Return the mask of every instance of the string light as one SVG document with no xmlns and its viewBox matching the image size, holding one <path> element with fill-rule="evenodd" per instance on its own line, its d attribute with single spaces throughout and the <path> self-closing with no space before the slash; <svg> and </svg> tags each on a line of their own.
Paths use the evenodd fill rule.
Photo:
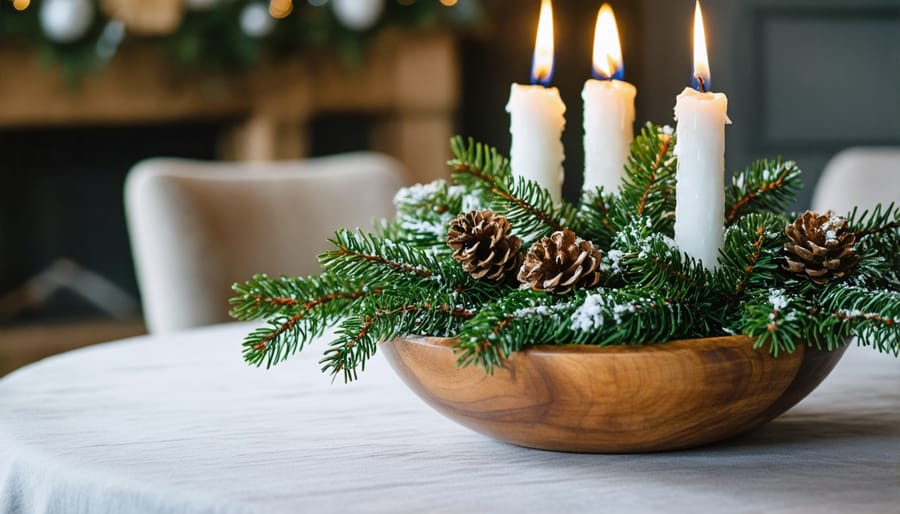
<svg viewBox="0 0 900 514">
<path fill-rule="evenodd" d="M 455 5 L 456 5 L 458 0 L 440 0 L 441 4 L 445 5 L 443 6 L 451 7 Z"/>
<path fill-rule="evenodd" d="M 31 2 L 30 0 L 13 0 L 12 4 L 14 8 L 18 11 L 23 11 L 29 7 Z"/>
<path fill-rule="evenodd" d="M 277 19 L 281 19 L 286 17 L 293 11 L 293 4 L 292 0 L 271 0 L 269 6 L 269 12 L 271 16 Z"/>
</svg>

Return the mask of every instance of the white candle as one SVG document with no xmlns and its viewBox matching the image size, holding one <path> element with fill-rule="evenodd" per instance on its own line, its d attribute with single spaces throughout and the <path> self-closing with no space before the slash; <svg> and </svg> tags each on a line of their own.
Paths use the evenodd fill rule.
<svg viewBox="0 0 900 514">
<path fill-rule="evenodd" d="M 717 267 L 718 255 L 724 241 L 724 175 L 725 125 L 730 123 L 727 114 L 727 98 L 724 94 L 705 92 L 709 85 L 709 69 L 701 14 L 698 1 L 695 8 L 694 31 L 694 75 L 701 92 L 687 87 L 678 97 L 675 109 L 675 117 L 677 121 L 675 153 L 677 157 L 675 243 L 681 251 L 700 261 L 707 270 Z"/>
<path fill-rule="evenodd" d="M 634 102 L 637 89 L 631 84 L 620 80 L 623 76 L 623 61 L 616 23 L 612 9 L 608 4 L 603 4 L 599 10 L 594 35 L 593 64 L 594 75 L 603 80 L 587 79 L 582 92 L 584 103 L 584 140 L 585 162 L 584 190 L 588 191 L 602 185 L 604 192 L 616 193 L 625 175 L 624 168 L 630 152 L 635 114 Z"/>
<path fill-rule="evenodd" d="M 564 151 L 561 136 L 565 123 L 565 106 L 556 87 L 547 87 L 552 76 L 553 56 L 552 8 L 549 0 L 542 1 L 532 72 L 533 81 L 544 85 L 528 85 L 512 84 L 509 102 L 506 108 L 510 115 L 511 148 L 510 155 L 512 173 L 536 182 L 549 191 L 554 201 L 560 201 L 562 193 Z"/>
</svg>

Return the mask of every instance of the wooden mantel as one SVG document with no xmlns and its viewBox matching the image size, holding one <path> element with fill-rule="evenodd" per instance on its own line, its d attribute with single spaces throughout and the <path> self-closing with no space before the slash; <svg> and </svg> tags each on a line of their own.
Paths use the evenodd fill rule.
<svg viewBox="0 0 900 514">
<path fill-rule="evenodd" d="M 448 33 L 383 33 L 359 69 L 347 69 L 334 56 L 318 53 L 258 65 L 254 70 L 229 77 L 190 72 L 170 65 L 153 50 L 137 46 L 125 47 L 101 73 L 85 76 L 77 87 L 64 83 L 57 70 L 42 66 L 34 55 L 22 49 L 5 45 L 0 50 L 0 63 L 7 72 L 0 75 L 0 128 L 91 124 L 130 124 L 183 121 L 216 118 L 236 121 L 220 143 L 220 158 L 234 160 L 264 160 L 302 158 L 308 149 L 306 132 L 309 119 L 321 113 L 364 113 L 377 115 L 373 136 L 373 148 L 395 156 L 407 166 L 414 181 L 427 181 L 446 176 L 445 163 L 459 97 L 457 53 L 454 37 Z"/>
</svg>

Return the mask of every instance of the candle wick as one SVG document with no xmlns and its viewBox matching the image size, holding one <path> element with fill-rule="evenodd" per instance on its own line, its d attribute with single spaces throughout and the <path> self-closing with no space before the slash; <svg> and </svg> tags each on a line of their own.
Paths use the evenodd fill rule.
<svg viewBox="0 0 900 514">
<path fill-rule="evenodd" d="M 705 84 L 702 76 L 701 75 L 697 75 L 696 77 L 698 81 L 699 85 L 699 91 L 702 92 L 706 92 Z"/>
</svg>

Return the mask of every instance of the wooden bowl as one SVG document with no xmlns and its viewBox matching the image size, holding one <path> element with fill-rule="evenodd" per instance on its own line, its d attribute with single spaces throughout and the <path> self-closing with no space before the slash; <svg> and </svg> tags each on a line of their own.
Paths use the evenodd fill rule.
<svg viewBox="0 0 900 514">
<path fill-rule="evenodd" d="M 756 428 L 786 411 L 810 393 L 834 368 L 847 346 L 830 352 L 799 345 L 795 352 L 774 358 L 765 350 L 753 350 L 751 340 L 744 335 L 675 341 L 656 345 L 626 346 L 535 346 L 511 356 L 491 377 L 478 367 L 457 368 L 451 339 L 420 337 L 400 338 L 380 346 L 394 369 L 412 390 L 439 412 L 472 430 L 515 445 L 556 451 L 606 453 L 629 453 L 674 450 L 716 442 Z"/>
</svg>

